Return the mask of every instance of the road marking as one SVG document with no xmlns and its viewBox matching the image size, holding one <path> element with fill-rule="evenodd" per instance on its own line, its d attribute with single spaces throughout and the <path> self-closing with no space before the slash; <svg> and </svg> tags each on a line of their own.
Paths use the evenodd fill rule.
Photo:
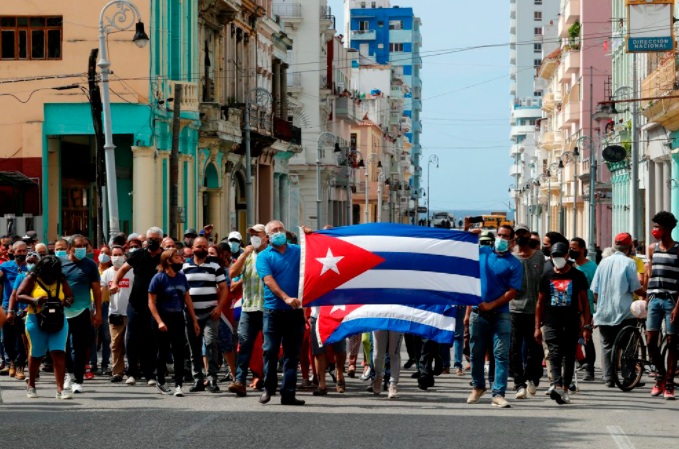
<svg viewBox="0 0 679 449">
<path fill-rule="evenodd" d="M 621 449 L 635 449 L 635 447 L 620 426 L 606 426 L 609 432 L 617 445 Z"/>
</svg>

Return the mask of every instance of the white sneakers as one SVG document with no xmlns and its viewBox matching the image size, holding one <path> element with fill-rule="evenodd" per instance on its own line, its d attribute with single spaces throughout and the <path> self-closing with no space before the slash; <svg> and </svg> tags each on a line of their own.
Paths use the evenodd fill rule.
<svg viewBox="0 0 679 449">
<path fill-rule="evenodd" d="M 64 379 L 64 383 L 63 388 L 66 389 L 70 389 L 72 388 L 73 380 L 70 374 L 68 373 L 67 372 Z"/>
<path fill-rule="evenodd" d="M 71 389 L 74 394 L 77 393 L 83 393 L 83 388 L 81 384 L 77 383 L 74 382 Z"/>
<path fill-rule="evenodd" d="M 61 400 L 69 400 L 73 399 L 73 394 L 69 391 L 65 389 L 60 393 L 58 391 L 56 394 L 56 399 Z"/>
<path fill-rule="evenodd" d="M 134 385 L 136 384 L 136 380 L 135 377 L 131 376 L 129 376 L 125 382 L 128 385 Z"/>
<path fill-rule="evenodd" d="M 532 396 L 535 396 L 537 392 L 537 388 L 534 383 L 533 381 L 528 381 L 527 384 L 527 389 L 528 393 Z"/>
<path fill-rule="evenodd" d="M 523 387 L 521 387 L 516 393 L 515 398 L 518 399 L 527 399 L 527 389 Z"/>
<path fill-rule="evenodd" d="M 149 385 L 147 386 L 155 386 L 157 385 L 157 381 L 154 379 L 150 379 L 147 384 Z"/>
<path fill-rule="evenodd" d="M 492 405 L 493 407 L 502 408 L 510 408 L 511 406 L 509 402 L 502 396 L 494 396 L 492 400 Z"/>
<path fill-rule="evenodd" d="M 175 389 L 174 396 L 177 397 L 184 397 L 184 392 L 183 394 L 182 387 L 180 386 L 176 386 Z"/>
<path fill-rule="evenodd" d="M 32 387 L 29 387 L 27 390 L 27 398 L 32 399 L 38 398 L 37 391 L 36 393 L 36 388 Z"/>
<path fill-rule="evenodd" d="M 388 391 L 388 399 L 394 399 L 399 397 L 398 390 L 396 385 L 392 383 L 390 383 Z"/>
</svg>

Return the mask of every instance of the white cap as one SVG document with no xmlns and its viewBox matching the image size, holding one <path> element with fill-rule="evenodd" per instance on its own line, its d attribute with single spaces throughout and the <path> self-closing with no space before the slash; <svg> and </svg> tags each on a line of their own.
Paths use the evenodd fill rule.
<svg viewBox="0 0 679 449">
<path fill-rule="evenodd" d="M 242 235 L 237 231 L 232 231 L 228 236 L 228 240 L 235 239 L 242 241 Z"/>
</svg>

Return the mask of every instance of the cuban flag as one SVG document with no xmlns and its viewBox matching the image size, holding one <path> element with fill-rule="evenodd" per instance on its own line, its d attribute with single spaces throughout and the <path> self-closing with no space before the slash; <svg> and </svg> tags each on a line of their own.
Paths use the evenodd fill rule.
<svg viewBox="0 0 679 449">
<path fill-rule="evenodd" d="M 477 305 L 480 301 L 481 290 L 478 243 L 477 235 L 467 232 L 388 223 L 379 223 L 336 228 L 315 232 L 309 235 L 300 232 L 301 260 L 299 295 L 304 307 L 320 306 L 380 304 L 387 305 Z"/>
<path fill-rule="evenodd" d="M 387 330 L 411 334 L 443 343 L 453 344 L 458 309 L 453 306 L 437 305 L 347 305 L 345 306 L 324 306 L 320 308 L 315 330 L 322 345 L 331 344 L 355 334 L 377 330 Z"/>
</svg>

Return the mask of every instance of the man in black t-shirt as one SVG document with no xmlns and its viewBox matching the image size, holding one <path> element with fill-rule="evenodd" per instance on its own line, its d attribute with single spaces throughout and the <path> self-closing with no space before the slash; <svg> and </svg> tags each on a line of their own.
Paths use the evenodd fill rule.
<svg viewBox="0 0 679 449">
<path fill-rule="evenodd" d="M 573 380 L 576 350 L 580 334 L 583 333 L 587 342 L 591 337 L 591 317 L 587 295 L 588 283 L 584 274 L 570 265 L 567 259 L 569 247 L 564 243 L 559 242 L 552 245 L 550 258 L 554 268 L 546 271 L 541 277 L 535 323 L 535 339 L 542 344 L 543 334 L 549 349 L 550 368 L 554 387 L 550 392 L 550 397 L 559 404 L 570 403 L 568 388 Z"/>
<path fill-rule="evenodd" d="M 151 387 L 156 384 L 155 376 L 156 345 L 152 327 L 152 318 L 148 305 L 148 291 L 151 280 L 157 272 L 157 268 L 160 263 L 161 243 L 163 236 L 163 231 L 155 226 L 147 230 L 147 248 L 131 253 L 125 264 L 117 271 L 116 276 L 109 290 L 112 295 L 118 291 L 118 284 L 129 270 L 133 269 L 135 278 L 130 297 L 127 312 L 127 324 L 126 349 L 128 360 L 128 378 L 126 383 L 133 386 L 143 373 Z"/>
</svg>

